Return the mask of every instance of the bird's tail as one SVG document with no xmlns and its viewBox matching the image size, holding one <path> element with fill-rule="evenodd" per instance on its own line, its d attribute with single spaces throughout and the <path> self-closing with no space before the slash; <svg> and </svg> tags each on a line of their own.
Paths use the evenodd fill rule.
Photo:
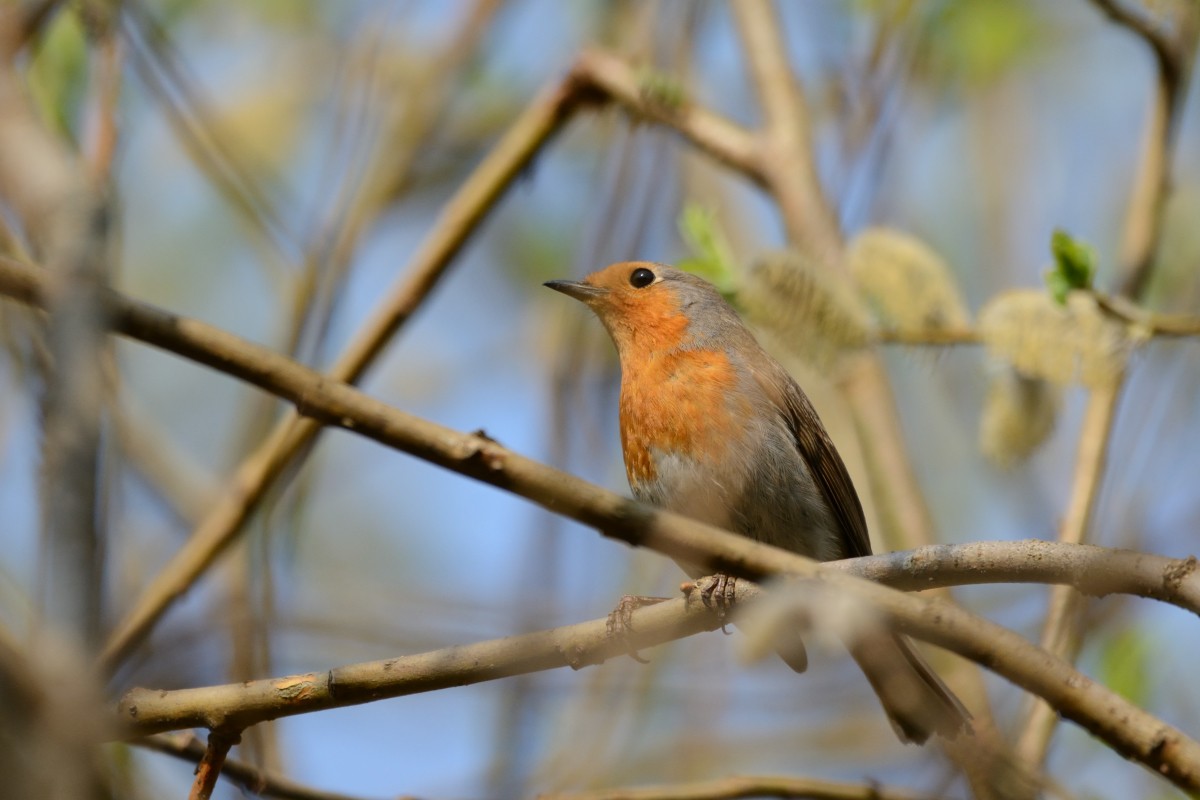
<svg viewBox="0 0 1200 800">
<path fill-rule="evenodd" d="M 850 652 L 879 698 L 897 734 L 904 742 L 922 744 L 934 733 L 951 740 L 969 725 L 971 715 L 958 699 L 932 670 L 906 638 L 892 633 L 875 636 L 867 636 L 848 643 Z"/>
</svg>

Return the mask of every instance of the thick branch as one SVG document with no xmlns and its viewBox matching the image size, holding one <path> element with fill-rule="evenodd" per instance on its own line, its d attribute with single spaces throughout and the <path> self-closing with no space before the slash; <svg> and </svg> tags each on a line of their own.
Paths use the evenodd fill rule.
<svg viewBox="0 0 1200 800">
<path fill-rule="evenodd" d="M 730 535 L 717 535 L 709 541 L 727 540 L 732 552 L 745 551 L 743 565 L 766 572 L 779 567 L 806 574 L 871 601 L 903 629 L 980 660 L 1031 690 L 1045 693 L 1070 716 L 1074 711 L 1090 721 L 1084 724 L 1123 753 L 1123 740 L 1147 724 L 1149 748 L 1137 760 L 1168 754 L 1170 764 L 1164 772 L 1183 785 L 1198 785 L 1200 746 L 1011 632 L 945 603 L 897 593 L 850 576 L 856 574 L 885 577 L 899 585 L 936 585 L 952 576 L 981 581 L 1004 580 L 1023 563 L 1037 562 L 1044 576 L 1071 581 L 1088 591 L 1116 591 L 1119 584 L 1150 595 L 1169 585 L 1171 594 L 1187 593 L 1193 606 L 1200 591 L 1195 559 L 1179 561 L 1125 552 L 1044 542 L 993 543 L 927 548 L 917 553 L 877 556 L 822 565 Z M 140 736 L 179 728 L 245 726 L 270 719 L 479 682 L 564 666 L 579 667 L 626 655 L 630 646 L 641 650 L 686 635 L 719 627 L 723 621 L 695 598 L 700 589 L 693 587 L 691 596 L 634 611 L 629 639 L 611 637 L 604 619 L 514 637 L 302 675 L 175 691 L 133 689 L 121 701 L 120 714 L 125 736 Z M 663 551 L 671 551 L 687 537 L 706 538 L 705 526 L 650 512 L 646 521 L 671 526 L 681 521 L 678 534 L 661 529 Z M 763 594 L 756 586 L 738 584 L 738 604 L 749 603 Z M 1177 764 L 1184 777 L 1174 775 Z"/>
</svg>

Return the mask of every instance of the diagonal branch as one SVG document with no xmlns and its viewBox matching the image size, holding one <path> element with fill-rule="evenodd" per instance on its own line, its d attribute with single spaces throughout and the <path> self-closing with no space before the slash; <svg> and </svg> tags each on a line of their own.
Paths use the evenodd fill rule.
<svg viewBox="0 0 1200 800">
<path fill-rule="evenodd" d="M 493 206 L 550 137 L 559 130 L 578 98 L 571 82 L 543 93 L 525 112 L 449 202 L 406 273 L 328 374 L 332 380 L 355 382 L 392 337 L 428 296 L 445 270 Z M 180 597 L 236 538 L 244 522 L 297 455 L 305 451 L 320 430 L 320 425 L 291 412 L 283 417 L 259 447 L 238 466 L 228 488 L 190 536 L 186 544 L 145 589 L 108 640 L 101 657 L 107 670 L 114 669 L 149 632 L 163 613 Z"/>
<path fill-rule="evenodd" d="M 240 786 L 247 795 L 275 798 L 279 800 L 361 800 L 354 797 L 338 793 L 321 791 L 298 783 L 276 773 L 259 769 L 248 763 L 226 758 L 222 770 L 222 775 L 226 780 Z M 132 743 L 139 747 L 168 755 L 198 764 L 206 754 L 206 747 L 193 734 L 171 735 L 162 734 L 137 740 Z"/>
</svg>

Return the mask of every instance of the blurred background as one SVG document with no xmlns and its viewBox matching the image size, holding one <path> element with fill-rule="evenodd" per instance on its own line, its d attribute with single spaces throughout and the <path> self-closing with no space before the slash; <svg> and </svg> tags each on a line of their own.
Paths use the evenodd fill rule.
<svg viewBox="0 0 1200 800">
<path fill-rule="evenodd" d="M 541 88 L 560 82 L 582 47 L 596 44 L 666 76 L 699 102 L 749 128 L 761 121 L 734 21 L 726 2 L 488 1 L 147 0 L 122 4 L 120 90 L 111 178 L 118 214 L 114 285 L 132 297 L 217 325 L 326 369 L 405 268 L 447 200 Z M 811 110 L 817 168 L 847 238 L 873 225 L 907 231 L 941 256 L 971 315 L 1001 291 L 1041 287 L 1056 227 L 1095 248 L 1098 285 L 1111 288 L 1156 79 L 1151 49 L 1087 0 L 812 1 L 778 4 L 780 21 Z M 327 432 L 245 528 L 245 535 L 160 622 L 109 683 L 113 698 L 131 686 L 178 688 L 320 669 L 603 617 L 623 593 L 671 595 L 683 575 L 653 552 L 634 552 L 518 499 L 340 431 Z M 699 636 L 629 659 L 291 718 L 249 730 L 235 754 L 318 787 L 364 797 L 524 797 L 538 792 L 769 773 L 880 781 L 965 797 L 966 786 L 937 749 L 899 746 L 862 677 L 841 650 L 819 648 L 802 678 L 774 660 L 743 664 L 737 634 Z M 482 429 L 509 448 L 626 493 L 615 419 L 619 369 L 606 334 L 584 308 L 540 287 L 624 259 L 718 263 L 729 279 L 786 243 L 778 208 L 750 182 L 690 148 L 671 132 L 613 109 L 578 114 L 502 200 L 362 383 L 372 396 L 460 431 Z M 267 433 L 282 408 L 234 380 L 142 345 L 121 341 L 103 468 L 107 543 L 105 618 L 114 623 L 181 545 L 237 465 Z M 999 464 L 980 450 L 981 416 L 998 365 L 979 347 L 881 346 L 914 467 L 942 542 L 1055 537 L 1069 495 L 1086 390 L 1064 387 L 1053 427 L 1034 453 Z M 1188 340 L 1156 340 L 1134 354 L 1089 541 L 1180 557 L 1194 551 L 1200 515 L 1200 347 Z M 25 338 L 31 317 L 0 305 L 0 621 L 20 638 L 28 629 L 38 581 L 39 402 Z M 1111 597 L 1089 604 L 1080 667 L 1191 734 L 1200 734 L 1200 699 L 1193 690 L 1200 640 L 1184 611 L 1150 602 Z M 1194 89 L 1183 99 L 1161 245 L 1143 303 L 1156 310 L 1197 313 L 1200 296 L 1200 130 Z M 66 6 L 44 25 L 20 64 L 43 121 L 83 148 L 95 122 L 87 104 L 90 54 L 77 6 Z M 1074 798 L 1182 796 L 1067 723 L 1055 737 L 1046 768 Z M 192 778 L 188 763 L 116 745 L 108 750 L 122 797 L 182 796 Z M 1037 641 L 1049 592 L 1033 585 L 957 589 L 960 603 Z M 866 496 L 862 457 L 832 369 L 796 366 Z M 1024 693 L 990 676 L 987 685 L 1001 730 L 1019 718 Z M 1174 4 L 1160 0 L 1134 10 L 1169 26 Z"/>
</svg>

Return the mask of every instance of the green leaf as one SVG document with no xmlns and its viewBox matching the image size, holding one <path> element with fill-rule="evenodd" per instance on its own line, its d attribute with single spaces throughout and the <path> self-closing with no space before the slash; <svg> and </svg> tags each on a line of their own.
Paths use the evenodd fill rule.
<svg viewBox="0 0 1200 800">
<path fill-rule="evenodd" d="M 1103 640 L 1100 653 L 1099 676 L 1101 681 L 1114 691 L 1137 705 L 1144 705 L 1147 699 L 1150 658 L 1154 649 L 1148 637 L 1133 626 L 1114 632 Z"/>
<path fill-rule="evenodd" d="M 679 261 L 678 267 L 702 277 L 714 284 L 723 294 L 729 295 L 732 291 L 737 269 L 727 240 L 720 228 L 711 210 L 694 202 L 688 202 L 680 213 L 678 224 L 680 234 L 689 251 L 689 255 Z"/>
<path fill-rule="evenodd" d="M 45 121 L 65 137 L 73 138 L 72 132 L 84 91 L 87 65 L 86 39 L 83 27 L 75 7 L 71 5 L 63 9 L 54 19 L 36 44 L 28 78 L 31 97 Z"/>
<path fill-rule="evenodd" d="M 1073 238 L 1063 230 L 1057 228 L 1052 235 L 1051 250 L 1055 263 L 1054 268 L 1046 273 L 1045 278 L 1046 285 L 1052 296 L 1060 305 L 1065 304 L 1069 291 L 1091 289 L 1095 271 L 1095 253 L 1089 245 Z"/>
</svg>

